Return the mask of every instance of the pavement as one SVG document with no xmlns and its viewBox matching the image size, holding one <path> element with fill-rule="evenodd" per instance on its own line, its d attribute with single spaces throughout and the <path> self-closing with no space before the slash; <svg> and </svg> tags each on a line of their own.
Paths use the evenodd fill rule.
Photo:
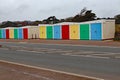
<svg viewBox="0 0 120 80">
<path fill-rule="evenodd" d="M 52 71 L 38 68 L 36 68 L 32 66 L 23 65 L 10 62 L 5 61 L 1 61 L 0 59 L 0 80 L 9 80 L 7 79 L 14 80 L 97 80 L 99 79 L 95 78 L 94 79 L 86 76 L 82 77 L 84 76 L 73 75 L 75 74 L 70 74 L 59 72 Z"/>
</svg>

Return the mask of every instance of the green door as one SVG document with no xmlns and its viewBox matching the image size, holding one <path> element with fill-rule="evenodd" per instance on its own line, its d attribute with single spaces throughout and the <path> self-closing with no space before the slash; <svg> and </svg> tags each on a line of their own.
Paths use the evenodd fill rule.
<svg viewBox="0 0 120 80">
<path fill-rule="evenodd" d="M 47 39 L 53 39 L 53 33 L 52 26 L 47 26 Z"/>
<path fill-rule="evenodd" d="M 18 29 L 14 29 L 14 38 L 17 39 L 18 39 Z"/>
<path fill-rule="evenodd" d="M 2 37 L 2 32 L 0 28 L 0 40 Z"/>
<path fill-rule="evenodd" d="M 81 24 L 80 27 L 80 39 L 83 40 L 89 40 L 89 24 Z"/>
</svg>

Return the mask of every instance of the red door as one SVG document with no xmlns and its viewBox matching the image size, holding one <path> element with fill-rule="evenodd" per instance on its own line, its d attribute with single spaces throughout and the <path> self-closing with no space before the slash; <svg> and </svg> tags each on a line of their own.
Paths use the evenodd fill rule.
<svg viewBox="0 0 120 80">
<path fill-rule="evenodd" d="M 6 29 L 6 39 L 9 39 L 9 29 Z"/>
<path fill-rule="evenodd" d="M 69 25 L 62 25 L 62 39 L 69 39 Z"/>
<path fill-rule="evenodd" d="M 28 39 L 28 29 L 26 28 L 23 29 L 23 34 L 24 36 L 23 37 L 24 39 Z"/>
</svg>

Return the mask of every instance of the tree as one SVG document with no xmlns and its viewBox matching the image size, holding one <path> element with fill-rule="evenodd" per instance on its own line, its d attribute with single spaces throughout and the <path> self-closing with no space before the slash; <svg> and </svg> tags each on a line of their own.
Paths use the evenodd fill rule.
<svg viewBox="0 0 120 80">
<path fill-rule="evenodd" d="M 81 10 L 80 14 L 81 16 L 84 15 L 87 10 L 87 8 L 85 7 Z"/>
<path fill-rule="evenodd" d="M 84 16 L 85 20 L 88 21 L 95 20 L 96 16 L 96 14 L 91 12 L 93 11 L 92 10 L 88 10 L 88 12 L 87 10 Z"/>
<path fill-rule="evenodd" d="M 75 22 L 79 22 L 88 21 L 95 20 L 96 16 L 96 14 L 91 12 L 93 11 L 92 10 L 88 10 L 84 9 L 82 10 L 81 10 L 80 14 L 78 14 L 75 16 L 74 17 L 72 21 Z"/>
<path fill-rule="evenodd" d="M 64 20 L 67 22 L 72 22 L 73 17 L 69 17 Z"/>
<path fill-rule="evenodd" d="M 31 25 L 38 25 L 43 23 L 40 21 L 34 21 L 34 23 L 33 21 Z"/>
<path fill-rule="evenodd" d="M 11 27 L 16 27 L 18 25 L 14 22 L 8 21 L 4 22 L 3 22 L 0 27 L 2 28 Z"/>
<path fill-rule="evenodd" d="M 120 14 L 119 14 L 115 16 L 115 18 L 116 24 L 120 24 Z"/>
<path fill-rule="evenodd" d="M 43 23 L 46 24 L 54 24 L 59 22 L 60 20 L 55 17 L 55 16 L 52 16 L 48 17 L 48 18 L 43 20 Z"/>
</svg>

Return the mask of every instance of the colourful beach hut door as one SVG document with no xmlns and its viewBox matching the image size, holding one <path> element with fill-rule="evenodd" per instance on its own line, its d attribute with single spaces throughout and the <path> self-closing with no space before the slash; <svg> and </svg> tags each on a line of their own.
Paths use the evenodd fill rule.
<svg viewBox="0 0 120 80">
<path fill-rule="evenodd" d="M 40 38 L 42 39 L 46 39 L 46 26 L 40 26 Z"/>
<path fill-rule="evenodd" d="M 14 38 L 17 39 L 18 39 L 18 29 L 14 29 Z"/>
<path fill-rule="evenodd" d="M 54 28 L 54 39 L 61 39 L 61 29 L 60 25 L 55 25 Z"/>
<path fill-rule="evenodd" d="M 102 39 L 101 35 L 102 37 L 101 24 L 102 23 L 92 23 L 91 26 L 91 40 L 101 40 Z"/>
<path fill-rule="evenodd" d="M 19 27 L 18 32 L 19 39 L 23 39 L 23 32 L 21 27 L 20 29 Z"/>
<path fill-rule="evenodd" d="M 10 39 L 14 39 L 14 29 L 9 29 L 9 33 Z"/>
<path fill-rule="evenodd" d="M 47 39 L 53 39 L 53 31 L 52 26 L 47 26 Z"/>
<path fill-rule="evenodd" d="M 6 29 L 6 39 L 9 39 L 9 29 Z"/>
<path fill-rule="evenodd" d="M 89 24 L 81 24 L 80 27 L 80 39 L 83 40 L 89 40 Z"/>
<path fill-rule="evenodd" d="M 65 39 L 69 39 L 69 25 L 62 25 L 62 39 L 64 40 Z"/>
<path fill-rule="evenodd" d="M 74 24 L 70 25 L 70 39 L 79 39 L 79 25 L 77 24 Z"/>
<path fill-rule="evenodd" d="M 25 28 L 23 30 L 23 37 L 24 39 L 28 39 L 28 30 L 29 29 Z"/>
<path fill-rule="evenodd" d="M 0 28 L 0 39 L 2 39 L 2 30 Z"/>
<path fill-rule="evenodd" d="M 2 38 L 5 39 L 6 39 L 6 32 L 3 28 L 2 33 Z"/>
</svg>

